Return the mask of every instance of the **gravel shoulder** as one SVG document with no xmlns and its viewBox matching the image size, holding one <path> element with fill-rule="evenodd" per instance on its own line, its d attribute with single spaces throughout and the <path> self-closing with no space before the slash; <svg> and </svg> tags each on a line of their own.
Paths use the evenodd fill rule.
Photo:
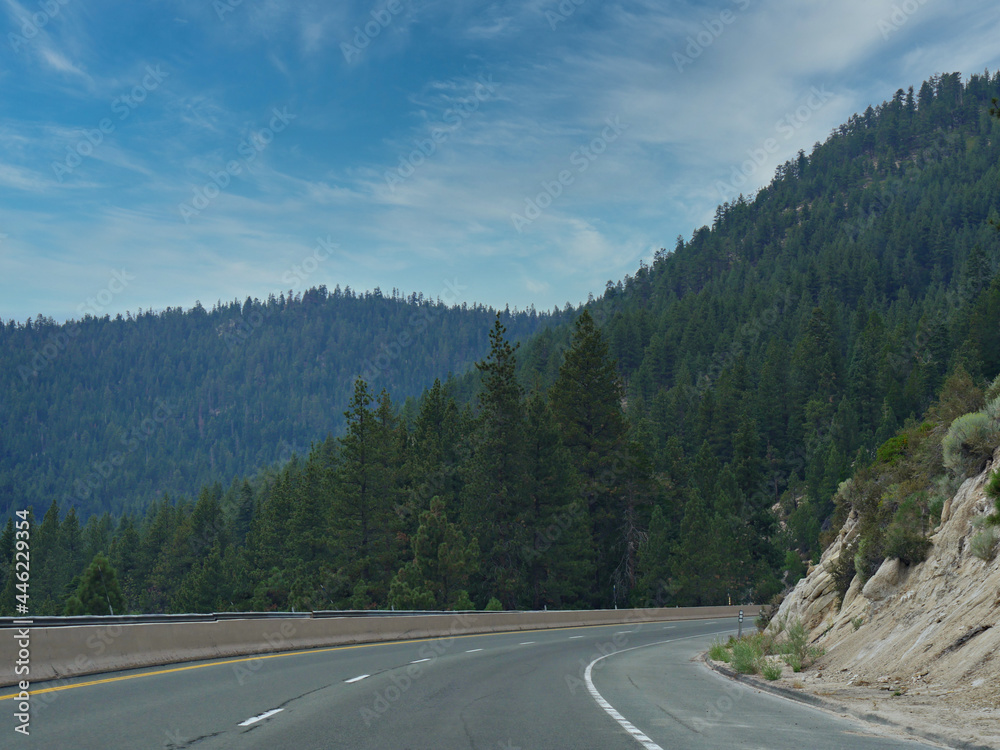
<svg viewBox="0 0 1000 750">
<path fill-rule="evenodd" d="M 828 675 L 816 667 L 795 674 L 786 666 L 780 679 L 771 681 L 755 675 L 739 675 L 727 664 L 710 660 L 707 655 L 703 658 L 708 667 L 725 676 L 762 690 L 842 715 L 850 716 L 881 728 L 885 733 L 904 739 L 914 739 L 960 750 L 1000 749 L 1000 706 L 987 707 L 972 705 L 959 693 L 925 687 L 912 688 L 887 681 L 877 685 L 851 683 L 850 677 Z M 994 685 L 995 699 L 1000 704 L 1000 692 Z"/>
</svg>

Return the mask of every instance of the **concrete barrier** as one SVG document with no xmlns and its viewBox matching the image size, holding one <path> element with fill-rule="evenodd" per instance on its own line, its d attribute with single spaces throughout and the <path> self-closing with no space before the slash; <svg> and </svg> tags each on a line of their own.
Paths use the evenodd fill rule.
<svg viewBox="0 0 1000 750">
<path fill-rule="evenodd" d="M 733 618 L 734 623 L 740 608 L 745 612 L 744 626 L 750 628 L 759 606 L 582 611 L 486 612 L 383 617 L 350 617 L 237 619 L 206 622 L 119 624 L 31 628 L 29 632 L 30 648 L 30 675 L 15 675 L 15 658 L 0 661 L 0 686 L 16 685 L 18 679 L 29 679 L 33 685 L 47 680 L 175 663 L 332 646 L 444 637 L 473 634 L 666 621 Z M 13 632 L 8 645 L 0 649 L 14 648 Z M 0 633 L 6 639 L 9 628 Z"/>
</svg>

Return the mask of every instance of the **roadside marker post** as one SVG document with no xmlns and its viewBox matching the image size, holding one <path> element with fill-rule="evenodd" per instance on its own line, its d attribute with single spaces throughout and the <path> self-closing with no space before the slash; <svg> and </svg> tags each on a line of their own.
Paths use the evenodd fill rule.
<svg viewBox="0 0 1000 750">
<path fill-rule="evenodd" d="M 739 622 L 738 633 L 738 639 L 742 639 L 742 625 L 744 617 L 744 613 L 742 609 L 739 611 L 738 624 Z"/>
</svg>

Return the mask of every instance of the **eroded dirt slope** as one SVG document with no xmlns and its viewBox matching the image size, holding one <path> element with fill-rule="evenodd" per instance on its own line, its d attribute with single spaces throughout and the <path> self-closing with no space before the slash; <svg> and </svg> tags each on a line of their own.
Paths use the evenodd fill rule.
<svg viewBox="0 0 1000 750">
<path fill-rule="evenodd" d="M 849 518 L 838 539 L 783 603 L 774 621 L 799 618 L 810 628 L 813 641 L 827 652 L 806 674 L 788 676 L 787 680 L 820 695 L 856 703 L 908 726 L 930 728 L 961 742 L 1000 747 L 1000 621 L 1000 558 L 985 562 L 969 552 L 970 540 L 976 530 L 972 520 L 990 513 L 992 504 L 982 491 L 993 467 L 966 481 L 946 505 L 927 560 L 911 567 L 889 559 L 862 589 L 856 577 L 838 609 L 838 598 L 830 571 L 842 549 L 856 534 L 856 517 Z"/>
</svg>

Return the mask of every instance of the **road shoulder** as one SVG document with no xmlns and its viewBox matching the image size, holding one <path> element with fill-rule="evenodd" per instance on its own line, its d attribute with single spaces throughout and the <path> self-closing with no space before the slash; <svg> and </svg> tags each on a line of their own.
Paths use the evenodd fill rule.
<svg viewBox="0 0 1000 750">
<path fill-rule="evenodd" d="M 897 701 L 905 696 L 889 697 L 881 690 L 873 697 L 869 695 L 856 695 L 849 697 L 838 693 L 835 698 L 829 688 L 820 695 L 817 690 L 806 687 L 801 681 L 784 678 L 772 682 L 754 675 L 739 674 L 725 663 L 713 661 L 704 653 L 700 658 L 708 668 L 723 676 L 751 687 L 783 698 L 882 727 L 901 737 L 931 742 L 945 748 L 953 748 L 957 750 L 996 750 L 999 746 L 995 744 L 983 744 L 981 736 L 970 737 L 969 727 L 961 716 L 955 717 L 956 721 L 963 721 L 962 725 L 942 725 L 919 719 L 913 712 L 925 708 L 917 704 L 909 705 L 912 701 Z M 881 701 L 896 701 L 891 711 L 880 709 L 877 703 Z"/>
</svg>

